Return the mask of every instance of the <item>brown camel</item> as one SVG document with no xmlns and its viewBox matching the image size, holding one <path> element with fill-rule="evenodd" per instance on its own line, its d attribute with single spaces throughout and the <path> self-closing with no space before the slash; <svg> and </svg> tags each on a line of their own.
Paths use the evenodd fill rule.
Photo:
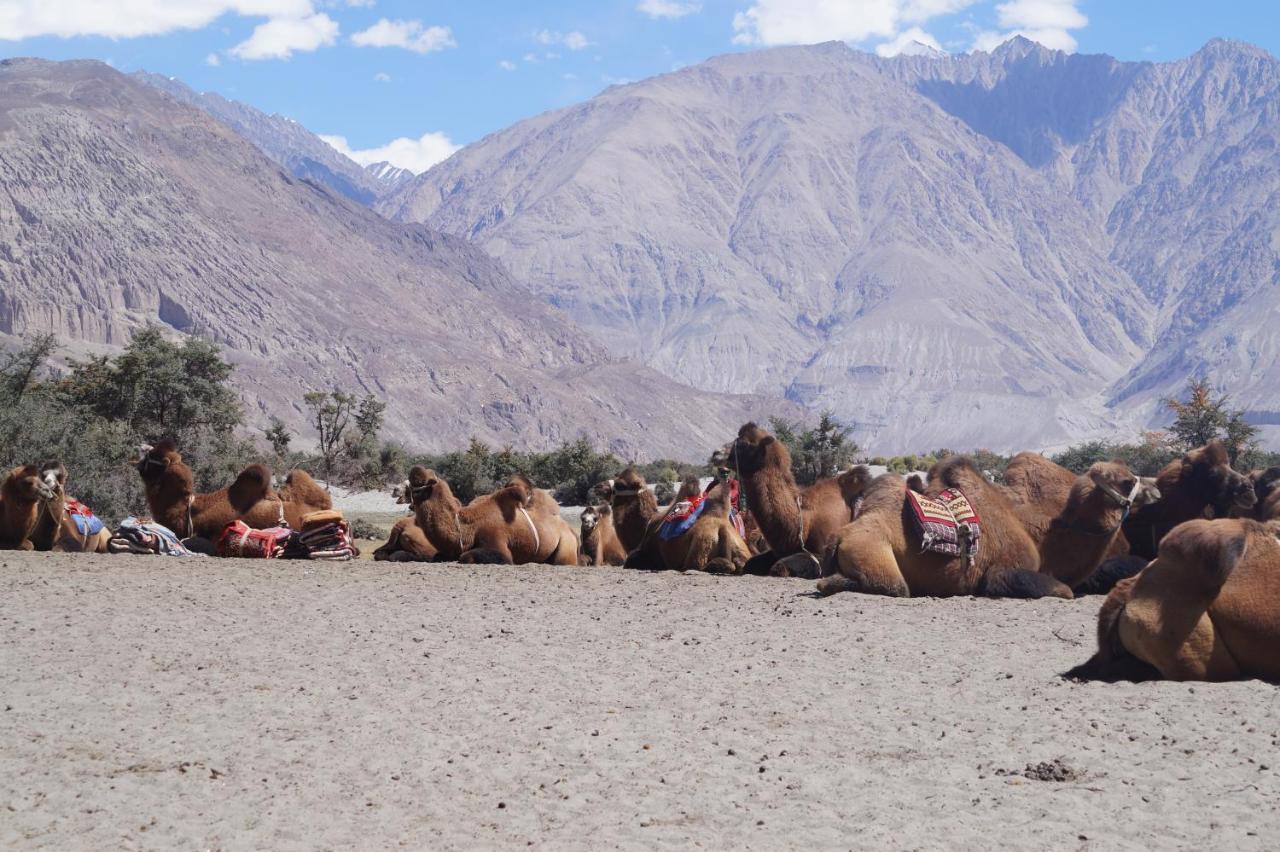
<svg viewBox="0 0 1280 852">
<path fill-rule="evenodd" d="M 659 514 L 656 496 L 648 487 L 643 477 L 633 468 L 628 468 L 613 479 L 600 483 L 596 489 L 597 493 L 612 510 L 613 524 L 619 540 L 626 551 L 630 552 L 639 547 L 644 538 L 650 523 Z"/>
<path fill-rule="evenodd" d="M 417 525 L 416 516 L 411 505 L 409 484 L 407 479 L 391 490 L 397 504 L 410 506 L 410 514 L 400 519 L 394 524 L 387 541 L 373 552 L 373 560 L 378 561 L 433 561 L 437 555 L 436 548 L 430 543 Z"/>
<path fill-rule="evenodd" d="M 1198 518 L 1225 518 L 1236 514 L 1251 517 L 1257 500 L 1253 482 L 1231 468 L 1227 451 L 1221 442 L 1216 441 L 1187 453 L 1181 458 L 1170 463 L 1156 476 L 1156 483 L 1161 495 L 1160 501 L 1131 514 L 1123 526 L 1133 554 L 1148 560 L 1155 558 L 1160 540 L 1179 524 Z"/>
<path fill-rule="evenodd" d="M 266 529 L 278 526 L 283 522 L 295 529 L 301 529 L 303 516 L 323 509 L 317 506 L 281 500 L 271 489 L 271 473 L 264 465 L 256 464 L 246 467 L 231 486 L 212 493 L 201 494 L 195 493 L 194 476 L 172 441 L 165 440 L 153 447 L 147 445 L 137 466 L 143 482 L 148 505 L 154 519 L 182 537 L 198 536 L 215 541 L 226 526 L 240 519 L 252 528 Z"/>
<path fill-rule="evenodd" d="M 840 529 L 853 519 L 854 506 L 873 479 L 869 469 L 860 465 L 836 477 L 825 479 L 803 489 L 798 488 L 793 474 L 790 455 L 784 444 L 754 423 L 746 423 L 739 431 L 737 438 L 713 455 L 712 463 L 734 469 L 741 478 L 748 506 L 770 550 L 750 559 L 745 569 L 746 573 L 817 577 L 818 560 Z"/>
<path fill-rule="evenodd" d="M 1099 614 L 1097 653 L 1086 663 L 1067 673 L 1071 677 L 1108 680 L 1157 678 L 1218 681 L 1249 677 L 1280 681 L 1280 540 L 1280 525 L 1238 519 L 1196 520 L 1180 525 L 1161 540 L 1157 557 L 1141 573 L 1118 584 L 1108 597 Z"/>
<path fill-rule="evenodd" d="M 1124 556 L 1130 550 L 1123 536 L 1122 526 L 1129 513 L 1158 498 L 1158 490 L 1145 487 L 1122 461 L 1096 463 L 1084 474 L 1078 476 L 1041 455 L 1027 452 L 1016 455 L 1004 473 L 1004 482 L 1018 518 L 1039 549 L 1041 570 L 1074 589 L 1091 577 L 1105 558 Z M 1111 576 L 1111 585 L 1120 577 Z M 1129 572 L 1140 569 L 1140 563 Z"/>
<path fill-rule="evenodd" d="M 683 501 L 698 496 L 701 490 L 697 477 L 690 477 L 684 481 L 667 512 L 650 522 L 650 529 L 641 546 L 627 556 L 626 567 L 650 570 L 702 571 L 711 573 L 740 574 L 750 557 L 749 549 L 730 519 L 730 491 L 723 480 L 713 483 L 706 494 L 701 514 L 685 534 L 669 540 L 663 539 L 659 533 L 662 523 L 675 507 Z"/>
<path fill-rule="evenodd" d="M 314 478 L 305 470 L 298 468 L 290 471 L 286 477 L 284 486 L 278 490 L 277 496 L 287 503 L 296 503 L 314 507 L 319 511 L 327 511 L 333 509 L 332 498 L 329 492 L 318 484 Z"/>
<path fill-rule="evenodd" d="M 969 559 L 923 550 L 919 533 L 910 517 L 905 479 L 893 474 L 880 477 L 865 492 L 863 508 L 857 519 L 841 529 L 822 559 L 824 576 L 817 585 L 821 595 L 849 591 L 896 596 L 949 596 L 978 594 L 996 597 L 1073 597 L 1070 588 L 1039 570 L 1039 553 L 1034 541 L 1022 526 L 1002 489 L 990 483 L 969 459 L 954 456 L 937 464 L 930 472 L 926 494 L 934 498 L 944 489 L 959 489 L 966 496 L 981 520 L 981 537 L 975 558 Z"/>
<path fill-rule="evenodd" d="M 516 478 L 507 486 L 464 507 L 453 495 L 446 481 L 433 471 L 416 465 L 409 474 L 410 492 L 415 509 L 417 525 L 437 552 L 440 560 L 468 563 L 524 564 L 539 563 L 578 565 L 577 541 L 557 511 L 553 518 L 539 508 L 535 489 L 522 477 Z"/>
<path fill-rule="evenodd" d="M 0 487 L 0 549 L 33 551 L 34 545 L 30 537 L 36 528 L 42 508 L 42 504 L 55 498 L 55 493 L 42 476 L 38 466 L 26 465 L 12 469 Z"/>
<path fill-rule="evenodd" d="M 627 554 L 618 537 L 614 527 L 611 507 L 607 504 L 598 507 L 590 506 L 584 509 L 581 515 L 581 547 L 583 564 L 598 566 L 609 565 L 620 566 L 625 562 Z"/>
<path fill-rule="evenodd" d="M 41 467 L 40 474 L 45 483 L 53 493 L 53 497 L 43 502 L 42 509 L 35 529 L 30 536 L 36 550 L 59 552 L 89 552 L 104 553 L 109 552 L 110 530 L 103 525 L 95 533 L 81 527 L 68 509 L 69 502 L 74 502 L 66 493 L 67 470 L 61 462 L 49 462 Z"/>
</svg>

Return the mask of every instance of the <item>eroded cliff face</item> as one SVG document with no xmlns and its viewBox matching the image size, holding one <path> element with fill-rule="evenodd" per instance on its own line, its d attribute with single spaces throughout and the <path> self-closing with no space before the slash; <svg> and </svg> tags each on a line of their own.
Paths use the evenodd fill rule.
<svg viewBox="0 0 1280 852">
<path fill-rule="evenodd" d="M 100 63 L 12 60 L 0 64 L 0 331 L 11 336 L 50 331 L 81 344 L 121 345 L 145 323 L 164 323 L 176 332 L 198 333 L 223 345 L 234 362 L 251 417 L 275 413 L 300 426 L 303 390 L 335 387 L 374 392 L 389 400 L 389 432 L 417 448 L 452 448 L 472 436 L 539 447 L 584 433 L 626 455 L 660 454 L 688 446 L 690 454 L 712 447 L 758 407 L 760 401 L 699 395 L 641 367 L 619 363 L 557 310 L 533 297 L 477 246 L 422 226 L 395 224 L 311 182 L 295 178 L 224 124 Z"/>
</svg>

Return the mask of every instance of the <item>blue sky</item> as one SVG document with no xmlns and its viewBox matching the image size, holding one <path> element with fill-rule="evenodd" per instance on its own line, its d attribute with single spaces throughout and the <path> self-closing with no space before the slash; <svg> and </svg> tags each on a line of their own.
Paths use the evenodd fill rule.
<svg viewBox="0 0 1280 852">
<path fill-rule="evenodd" d="M 1248 41 L 1280 54 L 1280 4 L 1269 0 L 865 0 L 472 0 L 0 0 L 0 55 L 104 59 L 122 71 L 151 70 L 294 119 L 317 133 L 341 138 L 364 159 L 390 158 L 418 171 L 453 149 L 529 116 L 590 97 L 611 83 L 657 75 L 718 54 L 772 45 L 840 39 L 862 49 L 891 52 L 921 40 L 953 53 L 989 46 L 1017 31 L 1060 49 L 1108 53 L 1123 59 L 1160 61 L 1187 56 L 1215 35 Z"/>
</svg>

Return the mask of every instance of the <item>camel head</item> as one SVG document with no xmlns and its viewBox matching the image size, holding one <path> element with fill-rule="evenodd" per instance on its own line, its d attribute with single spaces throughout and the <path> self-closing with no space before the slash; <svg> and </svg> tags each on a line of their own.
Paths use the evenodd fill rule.
<svg viewBox="0 0 1280 852">
<path fill-rule="evenodd" d="M 1138 477 L 1138 493 L 1133 499 L 1133 511 L 1158 502 L 1161 498 L 1161 493 L 1157 485 L 1156 477 Z"/>
<path fill-rule="evenodd" d="M 149 483 L 160 480 L 166 473 L 178 466 L 184 467 L 182 457 L 178 450 L 175 442 L 170 439 L 163 439 L 155 445 L 144 444 L 140 449 L 140 456 L 137 466 L 138 471 L 144 482 Z"/>
<path fill-rule="evenodd" d="M 627 468 L 610 482 L 610 502 L 623 498 L 637 497 L 643 491 L 647 489 L 647 484 L 643 476 L 633 468 Z"/>
<path fill-rule="evenodd" d="M 57 493 L 48 483 L 36 465 L 25 465 L 12 470 L 3 485 L 2 494 L 4 502 L 25 503 L 29 504 L 54 499 Z"/>
<path fill-rule="evenodd" d="M 1187 484 L 1203 499 L 1210 504 L 1215 517 L 1226 517 L 1235 510 L 1247 513 L 1252 510 L 1257 500 L 1254 483 L 1230 467 L 1229 456 L 1225 447 L 1220 441 L 1214 441 L 1203 447 L 1190 451 L 1182 458 L 1180 482 Z"/>
<path fill-rule="evenodd" d="M 587 506 L 580 515 L 581 530 L 584 536 L 595 530 L 600 521 L 601 515 L 598 509 L 592 506 Z"/>
<path fill-rule="evenodd" d="M 391 488 L 391 494 L 397 505 L 410 505 L 412 502 L 410 492 L 410 486 L 409 481 L 407 479 Z"/>
<path fill-rule="evenodd" d="M 611 503 L 614 496 L 614 479 L 608 479 L 600 482 L 593 489 L 593 493 L 606 504 Z"/>
<path fill-rule="evenodd" d="M 741 427 L 735 440 L 713 453 L 711 463 L 716 466 L 726 466 L 742 475 L 749 475 L 762 469 L 771 462 L 789 474 L 791 469 L 791 459 L 784 445 L 762 428 L 753 422 L 748 422 Z"/>
<path fill-rule="evenodd" d="M 839 474 L 836 478 L 841 490 L 842 497 L 847 504 L 852 505 L 858 498 L 862 496 L 875 477 L 866 465 L 856 465 L 846 471 Z"/>
<path fill-rule="evenodd" d="M 1280 487 L 1280 466 L 1274 466 L 1263 471 L 1256 471 L 1250 475 L 1255 490 L 1256 502 L 1260 505 L 1265 502 L 1276 489 Z"/>
<path fill-rule="evenodd" d="M 459 501 L 454 496 L 446 480 L 439 476 L 434 470 L 418 465 L 410 470 L 408 480 L 408 492 L 410 500 L 410 504 L 416 508 L 426 501 L 439 501 L 460 506 Z"/>
<path fill-rule="evenodd" d="M 40 475 L 47 486 L 57 494 L 63 494 L 68 476 L 67 468 L 59 461 L 48 461 L 41 466 Z"/>
<path fill-rule="evenodd" d="M 1138 479 L 1123 461 L 1115 460 L 1110 462 L 1099 462 L 1092 465 L 1085 474 L 1091 485 L 1117 507 L 1131 508 L 1139 493 L 1140 487 Z"/>
</svg>

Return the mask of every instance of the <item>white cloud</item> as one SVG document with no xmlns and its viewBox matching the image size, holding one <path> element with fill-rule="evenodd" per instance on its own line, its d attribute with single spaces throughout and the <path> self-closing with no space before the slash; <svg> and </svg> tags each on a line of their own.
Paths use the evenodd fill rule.
<svg viewBox="0 0 1280 852">
<path fill-rule="evenodd" d="M 0 40 L 17 40 L 39 36 L 103 36 L 111 38 L 127 38 L 162 34 L 178 30 L 201 29 L 225 14 L 272 18 L 306 18 L 314 13 L 310 0 L 138 0 L 1 0 L 0 5 Z"/>
<path fill-rule="evenodd" d="M 974 49 L 989 51 L 1010 38 L 1020 35 L 1051 49 L 1074 52 L 1079 44 L 1069 30 L 1084 28 L 1088 23 L 1088 19 L 1077 7 L 1079 0 L 1010 0 L 996 6 L 998 24 L 1003 28 L 1002 32 L 982 31 L 975 36 Z"/>
<path fill-rule="evenodd" d="M 247 60 L 274 59 L 289 59 L 294 52 L 310 52 L 322 47 L 331 45 L 338 39 L 339 25 L 326 14 L 321 13 L 298 18 L 286 17 L 274 18 L 256 27 L 248 39 L 230 49 L 229 53 L 239 58 Z"/>
<path fill-rule="evenodd" d="M 220 66 L 221 62 L 217 53 L 210 52 L 205 59 L 205 64 L 209 66 L 216 67 Z"/>
<path fill-rule="evenodd" d="M 368 29 L 355 33 L 351 38 L 352 44 L 361 47 L 396 47 L 424 54 L 457 46 L 450 28 L 442 26 L 425 26 L 420 20 L 391 20 L 383 18 Z"/>
<path fill-rule="evenodd" d="M 592 44 L 582 32 L 574 30 L 567 33 L 563 33 L 546 29 L 542 29 L 533 32 L 533 40 L 542 45 L 562 45 L 571 50 L 576 51 L 584 49 Z"/>
<path fill-rule="evenodd" d="M 880 57 L 891 57 L 899 55 L 927 55 L 944 52 L 938 41 L 931 35 L 918 27 L 913 27 L 901 33 L 895 38 L 890 41 L 877 45 L 875 51 Z"/>
<path fill-rule="evenodd" d="M 734 43 L 752 45 L 806 44 L 834 40 L 858 43 L 872 38 L 886 39 L 884 47 L 901 43 L 907 45 L 916 40 L 933 47 L 938 42 L 918 27 L 933 18 L 958 12 L 974 4 L 978 0 L 755 0 L 749 8 L 736 14 L 733 20 Z"/>
<path fill-rule="evenodd" d="M 637 11 L 654 18 L 676 19 L 700 12 L 701 8 L 700 3 L 692 2 L 684 2 L 684 0 L 642 0 L 637 6 Z"/>
<path fill-rule="evenodd" d="M 374 80 L 378 82 L 391 82 L 392 78 L 388 73 L 384 72 L 377 72 L 374 76 Z"/>
<path fill-rule="evenodd" d="M 402 137 L 374 149 L 353 150 L 344 136 L 320 136 L 325 142 L 360 165 L 365 166 L 384 161 L 418 174 L 424 172 L 434 165 L 446 159 L 461 147 L 453 143 L 446 134 L 439 132 L 425 133 L 417 140 Z"/>
<path fill-rule="evenodd" d="M 524 54 L 523 59 L 526 63 L 531 63 L 535 64 L 541 61 L 537 54 L 532 52 Z"/>
<path fill-rule="evenodd" d="M 498 61 L 498 67 L 505 71 L 515 71 L 517 68 L 516 64 L 506 59 Z"/>
</svg>

